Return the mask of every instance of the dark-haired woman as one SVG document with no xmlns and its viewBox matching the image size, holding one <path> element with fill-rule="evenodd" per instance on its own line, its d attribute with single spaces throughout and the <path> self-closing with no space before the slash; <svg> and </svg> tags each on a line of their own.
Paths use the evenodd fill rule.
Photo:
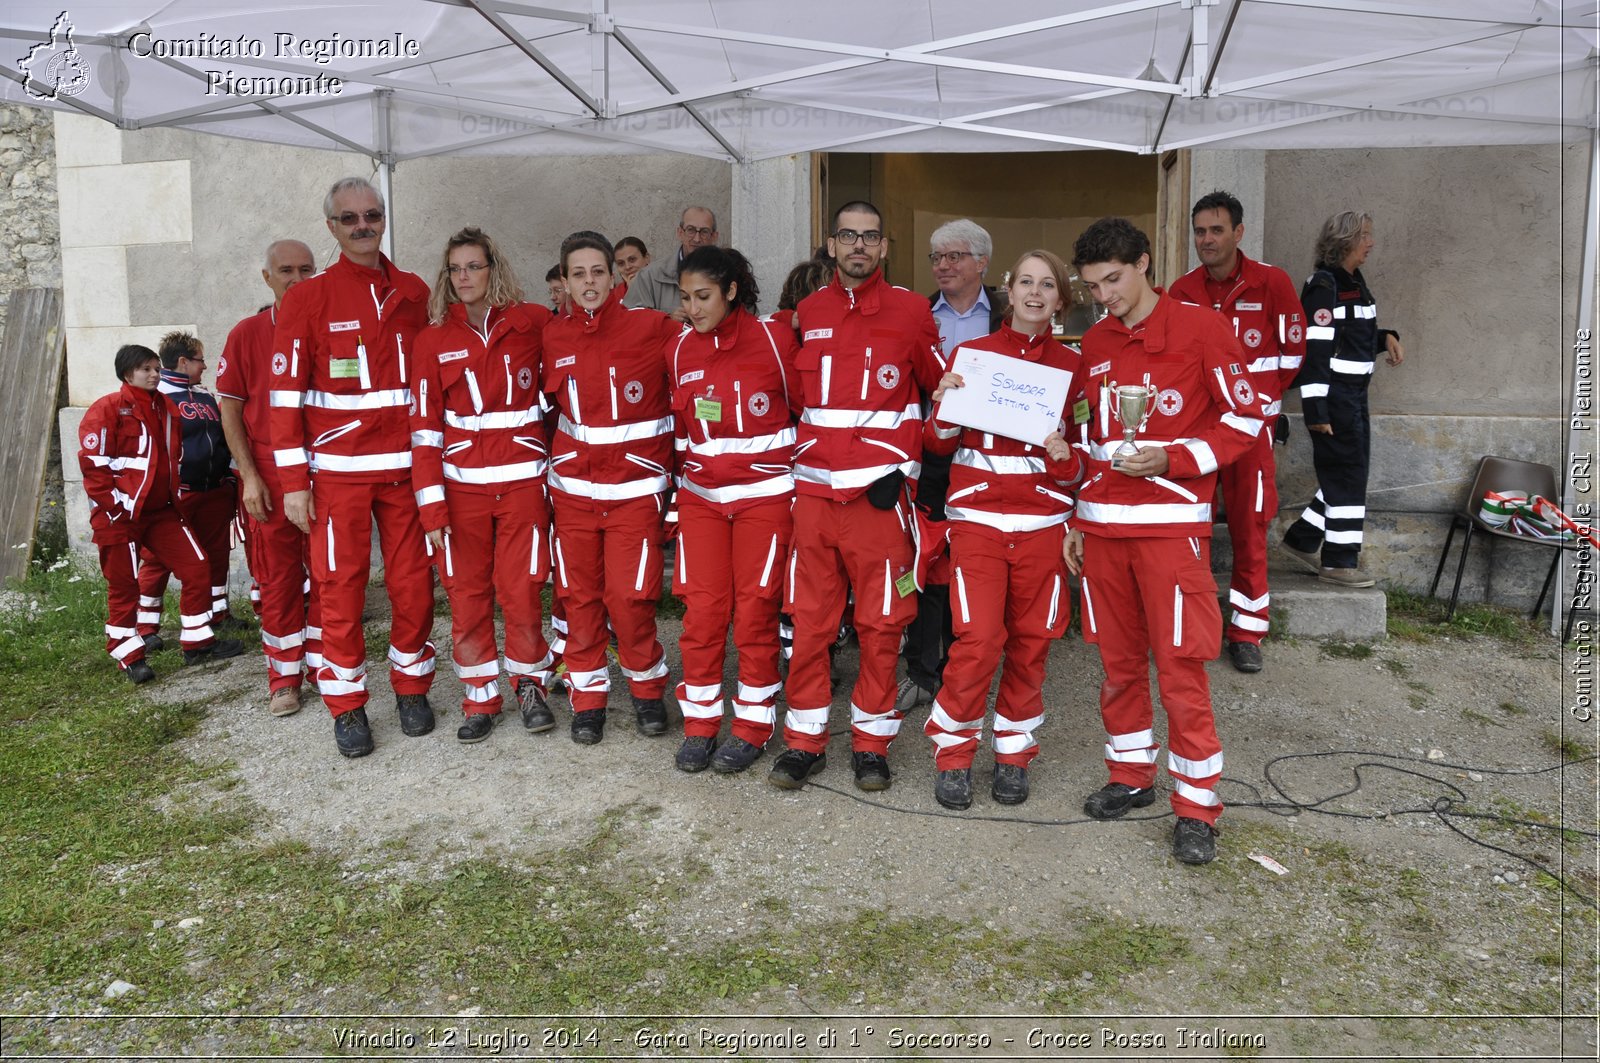
<svg viewBox="0 0 1600 1063">
<path fill-rule="evenodd" d="M 145 643 L 137 632 L 139 551 L 142 546 L 180 581 L 181 644 L 186 665 L 239 655 L 243 646 L 236 640 L 217 640 L 212 629 L 212 594 L 208 559 L 177 509 L 181 439 L 176 409 L 157 393 L 162 364 L 154 351 L 140 345 L 127 345 L 118 350 L 113 366 L 123 386 L 91 404 L 79 426 L 79 463 L 89 501 L 92 532 L 108 588 L 107 651 L 133 683 L 144 683 L 156 677 L 145 657 Z"/>
<path fill-rule="evenodd" d="M 681 635 L 682 677 L 676 695 L 684 716 L 685 739 L 675 759 L 678 769 L 696 773 L 710 765 L 722 773 L 741 772 L 758 758 L 773 733 L 779 677 L 778 613 L 792 533 L 793 451 L 801 402 L 794 360 L 798 347 L 792 328 L 756 317 L 757 288 L 748 263 L 737 251 L 705 246 L 686 255 L 678 274 L 683 308 L 692 326 L 673 346 L 669 357 L 679 470 L 677 550 L 673 589 L 687 606 Z M 715 740 L 722 726 L 724 653 L 730 620 L 739 663 L 730 738 L 717 749 Z"/>
<path fill-rule="evenodd" d="M 548 480 L 555 511 L 555 575 L 568 626 L 564 652 L 573 717 L 572 738 L 582 745 L 602 740 L 610 687 L 607 616 L 615 630 L 619 663 L 629 685 L 640 735 L 664 735 L 669 728 L 664 701 L 668 670 L 654 621 L 663 573 L 661 543 L 674 444 L 664 349 L 681 327 L 659 311 L 623 307 L 614 280 L 615 261 L 611 244 L 594 232 L 570 235 L 561 248 L 561 263 L 571 308 L 544 326 L 543 386 L 560 413 L 551 442 Z"/>
<path fill-rule="evenodd" d="M 502 708 L 494 619 L 496 598 L 505 621 L 505 663 L 525 728 L 538 733 L 556 726 L 545 699 L 553 660 L 541 629 L 541 587 L 548 580 L 549 518 L 545 494 L 546 450 L 539 388 L 542 326 L 553 316 L 545 307 L 527 301 L 512 269 L 492 239 L 478 228 L 465 228 L 448 240 L 429 306 L 430 326 L 418 336 L 412 409 L 413 483 L 423 525 L 450 602 L 454 668 L 465 686 L 458 740 L 470 744 L 487 739 Z"/>
</svg>

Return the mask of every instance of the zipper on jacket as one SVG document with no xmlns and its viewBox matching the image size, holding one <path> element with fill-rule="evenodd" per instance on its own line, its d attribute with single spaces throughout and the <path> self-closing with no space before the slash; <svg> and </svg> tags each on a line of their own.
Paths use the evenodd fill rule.
<svg viewBox="0 0 1600 1063">
<path fill-rule="evenodd" d="M 404 385 L 408 384 L 406 362 L 403 347 L 403 336 L 396 334 L 395 338 L 397 354 L 397 363 L 400 383 Z"/>
<path fill-rule="evenodd" d="M 371 390 L 371 381 L 369 372 L 366 345 L 358 334 L 357 356 L 360 386 L 363 391 Z"/>
<path fill-rule="evenodd" d="M 860 398 L 864 401 L 868 395 L 868 388 L 871 376 L 872 356 L 872 349 L 868 346 L 865 350 L 865 358 Z"/>
<path fill-rule="evenodd" d="M 742 400 L 741 381 L 735 380 L 734 385 L 735 397 L 734 410 L 736 418 L 736 427 L 738 432 L 742 435 L 744 431 L 744 427 L 742 417 L 743 404 Z"/>
<path fill-rule="evenodd" d="M 821 405 L 826 406 L 830 402 L 832 356 L 824 354 L 821 359 Z"/>
<path fill-rule="evenodd" d="M 484 405 L 479 386 L 474 373 L 469 369 L 464 370 L 464 376 L 467 382 L 475 413 L 481 415 L 484 411 Z"/>
<path fill-rule="evenodd" d="M 503 355 L 505 368 L 506 402 L 508 408 L 513 402 L 512 379 L 509 353 Z"/>
<path fill-rule="evenodd" d="M 609 382 L 610 392 L 611 414 L 614 422 L 620 420 L 616 384 L 616 366 L 609 367 Z"/>
</svg>

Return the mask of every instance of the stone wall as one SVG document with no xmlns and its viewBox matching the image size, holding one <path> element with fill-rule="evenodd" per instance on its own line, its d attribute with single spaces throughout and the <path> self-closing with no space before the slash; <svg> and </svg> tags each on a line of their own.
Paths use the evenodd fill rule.
<svg viewBox="0 0 1600 1063">
<path fill-rule="evenodd" d="M 62 284 L 53 123 L 49 112 L 19 105 L 0 104 L 0 181 L 5 187 L 0 199 L 0 294 L 8 297 L 11 290 L 27 287 L 59 288 Z M 0 297 L 0 330 L 4 327 L 7 299 Z"/>
<path fill-rule="evenodd" d="M 60 288 L 63 282 L 59 231 L 54 128 L 50 112 L 20 105 L 0 104 L 0 257 L 0 334 L 4 331 L 10 292 L 23 287 Z M 58 438 L 53 433 L 36 533 L 36 544 L 49 552 L 59 551 L 66 543 L 66 524 Z M 66 404 L 64 385 L 57 405 Z"/>
</svg>

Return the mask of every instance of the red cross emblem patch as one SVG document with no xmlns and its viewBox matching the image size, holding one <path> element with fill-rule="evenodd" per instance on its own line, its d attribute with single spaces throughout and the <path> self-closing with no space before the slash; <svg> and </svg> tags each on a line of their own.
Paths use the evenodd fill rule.
<svg viewBox="0 0 1600 1063">
<path fill-rule="evenodd" d="M 879 367 L 876 373 L 876 379 L 880 386 L 887 390 L 892 390 L 897 386 L 900 380 L 900 372 L 897 366 L 890 364 Z"/>
<path fill-rule="evenodd" d="M 752 414 L 759 417 L 765 415 L 769 410 L 771 405 L 768 395 L 764 392 L 756 392 L 748 400 L 747 407 Z"/>
<path fill-rule="evenodd" d="M 1328 308 L 1319 308 L 1313 315 L 1314 322 L 1319 326 L 1326 326 L 1331 325 L 1333 318 L 1332 311 Z"/>
<path fill-rule="evenodd" d="M 1255 348 L 1259 346 L 1262 339 L 1262 335 L 1259 329 L 1252 328 L 1245 331 L 1243 338 L 1244 342 L 1248 347 Z"/>
<path fill-rule="evenodd" d="M 1157 397 L 1156 404 L 1158 411 L 1167 416 L 1174 416 L 1180 412 L 1184 404 L 1183 396 L 1175 388 L 1162 389 Z"/>
<path fill-rule="evenodd" d="M 1232 386 L 1232 394 L 1237 403 L 1242 406 L 1249 406 L 1254 402 L 1255 396 L 1252 385 L 1248 379 L 1241 376 L 1235 379 Z"/>
<path fill-rule="evenodd" d="M 636 404 L 640 402 L 644 396 L 644 388 L 641 382 L 635 380 L 627 382 L 623 390 L 623 394 L 628 402 Z"/>
<path fill-rule="evenodd" d="M 279 352 L 273 355 L 271 366 L 272 370 L 275 375 L 282 375 L 287 371 L 288 365 L 288 359 L 283 353 Z"/>
</svg>

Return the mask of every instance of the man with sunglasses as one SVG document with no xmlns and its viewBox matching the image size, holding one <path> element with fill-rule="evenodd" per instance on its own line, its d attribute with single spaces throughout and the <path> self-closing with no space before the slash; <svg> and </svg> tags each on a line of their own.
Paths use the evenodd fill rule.
<svg viewBox="0 0 1600 1063">
<path fill-rule="evenodd" d="M 850 699 L 852 764 L 858 789 L 885 791 L 891 782 L 886 753 L 900 725 L 894 680 L 898 647 L 905 625 L 915 616 L 918 584 L 910 489 L 920 470 L 923 396 L 934 389 L 944 372 L 937 329 L 925 297 L 885 282 L 881 265 L 888 249 L 880 211 L 870 203 L 854 200 L 835 211 L 827 250 L 837 265 L 833 281 L 801 302 L 796 315 L 803 345 L 798 359 L 804 402 L 795 457 L 794 537 L 787 578 L 787 610 L 794 619 L 794 647 L 786 688 L 785 751 L 775 762 L 768 781 L 783 789 L 797 789 L 824 767 L 832 696 L 828 654 L 849 589 L 855 593 L 854 621 L 860 644 L 860 670 Z"/>
<path fill-rule="evenodd" d="M 645 307 L 665 312 L 682 324 L 688 320 L 681 306 L 681 296 L 678 285 L 679 265 L 685 256 L 699 247 L 717 245 L 719 235 L 714 213 L 704 206 L 689 206 L 682 211 L 677 229 L 679 248 L 678 254 L 658 258 L 639 269 L 628 283 L 623 305 L 632 308 Z"/>
<path fill-rule="evenodd" d="M 274 458 L 285 493 L 283 503 L 288 520 L 311 536 L 311 562 L 322 605 L 323 666 L 317 673 L 318 688 L 334 719 L 336 744 L 342 756 L 359 758 L 373 750 L 366 713 L 365 640 L 361 620 L 369 574 L 372 523 L 376 520 L 383 557 L 385 585 L 392 609 L 388 658 L 402 732 L 413 737 L 431 732 L 435 720 L 426 696 L 435 672 L 434 648 L 430 640 L 433 600 L 425 542 L 411 485 L 410 370 L 417 335 L 426 327 L 429 289 L 419 276 L 400 270 L 379 251 L 386 222 L 383 199 L 365 178 L 347 177 L 334 184 L 323 202 L 327 226 L 341 248 L 341 256 L 322 273 L 294 286 L 285 295 L 274 334 L 270 402 Z"/>
</svg>

